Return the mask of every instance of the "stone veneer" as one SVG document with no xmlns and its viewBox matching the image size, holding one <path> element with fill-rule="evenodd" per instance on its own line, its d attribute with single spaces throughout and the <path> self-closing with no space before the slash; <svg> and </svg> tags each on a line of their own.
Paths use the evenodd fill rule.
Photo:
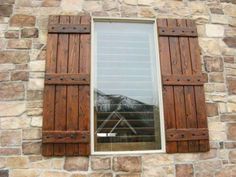
<svg viewBox="0 0 236 177">
<path fill-rule="evenodd" d="M 187 177 L 227 177 L 236 176 L 236 46 L 236 0 L 210 0 L 206 1 L 184 0 L 85 0 L 0 0 L 0 177 L 110 177 L 170 177 L 174 176 Z M 199 36 L 199 43 L 201 48 L 202 68 L 208 75 L 209 81 L 205 86 L 208 120 L 209 124 L 211 149 L 209 153 L 181 154 L 155 154 L 124 156 L 125 155 L 78 157 L 46 158 L 41 156 L 42 99 L 45 64 L 45 52 L 47 33 L 47 22 L 49 14 L 79 14 L 88 13 L 95 16 L 126 17 L 147 17 L 188 18 L 196 20 Z"/>
</svg>

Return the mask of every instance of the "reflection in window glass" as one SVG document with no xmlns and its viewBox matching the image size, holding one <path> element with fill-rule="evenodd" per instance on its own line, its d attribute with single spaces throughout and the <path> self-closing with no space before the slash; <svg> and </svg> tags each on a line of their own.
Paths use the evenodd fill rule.
<svg viewBox="0 0 236 177">
<path fill-rule="evenodd" d="M 157 82 L 156 53 L 154 42 L 154 28 L 152 23 L 132 23 L 110 22 L 95 22 L 94 27 L 94 123 L 94 138 L 95 151 L 123 151 L 146 150 L 154 150 L 161 149 L 160 122 Z"/>
</svg>

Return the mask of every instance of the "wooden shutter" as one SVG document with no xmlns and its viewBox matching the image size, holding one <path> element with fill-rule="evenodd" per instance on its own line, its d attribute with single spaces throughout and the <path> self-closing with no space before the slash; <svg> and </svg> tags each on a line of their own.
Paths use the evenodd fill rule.
<svg viewBox="0 0 236 177">
<path fill-rule="evenodd" d="M 89 155 L 90 151 L 89 117 L 90 113 L 90 36 L 90 16 L 50 16 L 49 20 L 47 48 L 46 71 L 45 79 L 44 100 L 43 123 L 43 135 L 42 139 L 43 143 L 42 150 L 42 154 L 46 156 L 56 155 L 60 156 L 65 155 Z"/>
<path fill-rule="evenodd" d="M 157 24 L 159 39 L 159 43 L 161 66 L 163 90 L 164 114 L 166 133 L 166 149 L 168 153 L 185 152 L 201 152 L 209 150 L 209 138 L 208 134 L 206 113 L 204 93 L 204 89 L 203 85 L 207 78 L 202 73 L 201 69 L 200 52 L 198 44 L 197 31 L 194 22 L 190 20 L 178 19 L 158 19 Z"/>
</svg>

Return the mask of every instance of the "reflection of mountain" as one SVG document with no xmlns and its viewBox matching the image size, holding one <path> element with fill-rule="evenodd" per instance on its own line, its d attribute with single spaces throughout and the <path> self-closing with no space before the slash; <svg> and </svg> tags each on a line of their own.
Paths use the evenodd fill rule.
<svg viewBox="0 0 236 177">
<path fill-rule="evenodd" d="M 154 141 L 155 130 L 154 128 L 155 124 L 154 119 L 157 119 L 159 116 L 159 112 L 157 107 L 153 105 L 149 105 L 134 99 L 121 95 L 107 95 L 98 90 L 95 92 L 96 98 L 95 109 L 97 117 L 97 130 L 98 136 L 102 136 L 97 140 L 103 142 L 117 142 L 136 141 L 134 142 L 143 141 Z"/>
</svg>

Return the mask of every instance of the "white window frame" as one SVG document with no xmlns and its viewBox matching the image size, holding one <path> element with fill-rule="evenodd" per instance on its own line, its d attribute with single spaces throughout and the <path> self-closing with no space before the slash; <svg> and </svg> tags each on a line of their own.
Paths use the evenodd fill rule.
<svg viewBox="0 0 236 177">
<path fill-rule="evenodd" d="M 164 121 L 163 100 L 162 86 L 160 62 L 159 55 L 159 51 L 157 29 L 156 19 L 152 18 L 125 18 L 103 17 L 99 17 L 93 16 L 91 19 L 91 65 L 90 86 L 90 130 L 91 134 L 90 138 L 91 146 L 90 144 L 91 151 L 91 155 L 106 155 L 127 154 L 136 154 L 157 153 L 164 153 L 166 152 L 165 131 Z M 107 22 L 128 22 L 132 23 L 136 22 L 143 23 L 152 23 L 153 25 L 154 30 L 153 30 L 155 34 L 154 35 L 155 38 L 154 43 L 156 51 L 157 67 L 156 65 L 157 71 L 157 82 L 158 94 L 159 102 L 160 118 L 160 122 L 161 144 L 161 149 L 157 150 L 148 150 L 126 151 L 95 151 L 94 144 L 94 53 L 93 55 L 94 49 L 94 33 L 93 35 L 94 29 L 94 23 L 97 22 L 102 22 L 100 21 Z"/>
</svg>

